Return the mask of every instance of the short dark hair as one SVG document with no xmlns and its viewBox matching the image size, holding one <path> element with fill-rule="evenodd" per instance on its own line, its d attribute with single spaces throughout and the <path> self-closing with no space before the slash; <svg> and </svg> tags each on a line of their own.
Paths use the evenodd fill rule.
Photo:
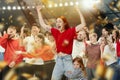
<svg viewBox="0 0 120 80">
<path fill-rule="evenodd" d="M 36 26 L 36 27 L 40 28 L 40 27 L 37 23 L 33 23 L 32 26 Z"/>
</svg>

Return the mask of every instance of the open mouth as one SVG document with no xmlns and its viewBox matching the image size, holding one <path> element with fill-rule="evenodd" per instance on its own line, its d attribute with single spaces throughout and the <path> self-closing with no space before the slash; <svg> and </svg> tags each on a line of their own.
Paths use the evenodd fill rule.
<svg viewBox="0 0 120 80">
<path fill-rule="evenodd" d="M 58 28 L 61 28 L 61 26 L 58 26 Z"/>
</svg>

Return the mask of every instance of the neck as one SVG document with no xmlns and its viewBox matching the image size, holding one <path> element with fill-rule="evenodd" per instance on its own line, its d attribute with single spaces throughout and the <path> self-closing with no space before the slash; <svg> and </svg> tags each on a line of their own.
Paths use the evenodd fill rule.
<svg viewBox="0 0 120 80">
<path fill-rule="evenodd" d="M 65 31 L 66 30 L 60 30 L 61 33 Z"/>
</svg>

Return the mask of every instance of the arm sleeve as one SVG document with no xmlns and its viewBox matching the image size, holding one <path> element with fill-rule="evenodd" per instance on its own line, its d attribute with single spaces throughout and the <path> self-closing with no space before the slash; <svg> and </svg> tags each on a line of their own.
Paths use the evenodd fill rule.
<svg viewBox="0 0 120 80">
<path fill-rule="evenodd" d="M 6 44 L 8 39 L 8 34 L 4 34 L 6 35 L 3 35 L 3 37 L 0 37 L 0 45 L 4 48 L 6 48 Z"/>
<path fill-rule="evenodd" d="M 56 29 L 55 28 L 51 28 L 51 32 L 54 38 L 57 39 L 59 31 Z"/>
<path fill-rule="evenodd" d="M 67 73 L 66 71 L 65 75 L 69 78 L 74 79 L 74 78 L 78 78 L 82 77 L 82 71 L 77 69 L 76 69 L 71 73 Z"/>
</svg>

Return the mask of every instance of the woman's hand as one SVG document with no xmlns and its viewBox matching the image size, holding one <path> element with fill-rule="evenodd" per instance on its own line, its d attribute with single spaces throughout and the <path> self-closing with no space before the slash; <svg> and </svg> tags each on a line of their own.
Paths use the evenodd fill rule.
<svg viewBox="0 0 120 80">
<path fill-rule="evenodd" d="M 36 5 L 36 10 L 39 11 L 41 10 L 43 6 L 41 5 L 37 6 Z"/>
</svg>

